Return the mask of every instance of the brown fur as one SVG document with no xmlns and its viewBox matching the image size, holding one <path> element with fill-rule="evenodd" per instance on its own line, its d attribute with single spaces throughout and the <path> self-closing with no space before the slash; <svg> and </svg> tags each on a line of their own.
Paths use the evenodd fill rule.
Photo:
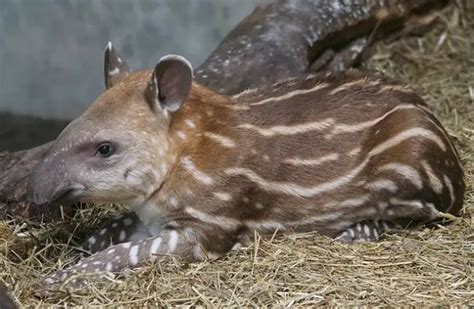
<svg viewBox="0 0 474 309">
<path fill-rule="evenodd" d="M 144 93 L 151 75 L 150 70 L 131 74 L 108 90 L 79 118 L 64 131 L 46 159 L 33 173 L 33 195 L 42 202 L 53 197 L 53 189 L 62 184 L 80 183 L 86 187 L 74 199 L 90 201 L 127 203 L 149 229 L 151 236 L 162 238 L 172 248 L 171 231 L 177 231 L 182 239 L 174 252 L 190 260 L 224 254 L 253 230 L 271 234 L 277 230 L 315 230 L 332 238 L 354 225 L 364 221 L 385 221 L 405 225 L 430 221 L 439 217 L 438 211 L 457 214 L 461 208 L 464 190 L 463 171 L 456 152 L 444 129 L 428 110 L 422 99 L 399 83 L 377 75 L 369 75 L 353 71 L 337 76 L 310 75 L 275 84 L 261 90 L 251 90 L 233 97 L 222 96 L 198 84 L 194 84 L 184 105 L 175 113 L 168 113 L 145 98 Z M 91 158 L 95 145 L 105 139 L 118 142 L 117 154 L 106 160 Z M 146 256 L 152 245 L 146 242 L 139 246 L 139 257 Z M 40 176 L 52 179 L 48 185 L 38 184 L 34 178 Z M 300 165 L 302 160 L 318 160 L 322 158 L 326 161 L 319 163 Z M 108 259 L 99 254 L 89 260 Z"/>
</svg>

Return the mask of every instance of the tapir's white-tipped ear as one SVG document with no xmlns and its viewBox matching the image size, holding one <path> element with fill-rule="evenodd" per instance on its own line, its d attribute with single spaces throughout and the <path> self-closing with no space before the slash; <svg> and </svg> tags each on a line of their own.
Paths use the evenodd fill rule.
<svg viewBox="0 0 474 309">
<path fill-rule="evenodd" d="M 118 53 L 114 48 L 111 42 L 108 43 L 105 49 L 104 56 L 104 70 L 105 84 L 107 89 L 112 87 L 129 74 L 132 72 L 129 66 L 126 61 L 122 59 Z"/>
<path fill-rule="evenodd" d="M 150 80 L 145 91 L 145 95 L 148 102 L 153 108 L 159 106 L 163 109 L 173 112 L 180 108 L 187 98 L 191 88 L 193 75 L 193 70 L 191 64 L 184 57 L 177 55 L 167 55 L 160 59 L 156 65 Z"/>
</svg>

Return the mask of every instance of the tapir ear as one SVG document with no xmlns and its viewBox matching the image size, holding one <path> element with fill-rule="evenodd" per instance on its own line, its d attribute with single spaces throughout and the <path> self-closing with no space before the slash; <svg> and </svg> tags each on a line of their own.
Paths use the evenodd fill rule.
<svg viewBox="0 0 474 309">
<path fill-rule="evenodd" d="M 145 95 L 148 102 L 153 108 L 159 106 L 163 109 L 173 112 L 178 110 L 186 100 L 190 91 L 192 83 L 193 72 L 191 64 L 184 57 L 177 55 L 167 55 L 160 59 L 156 65 L 151 78 L 145 91 Z"/>
<path fill-rule="evenodd" d="M 104 54 L 104 69 L 105 85 L 107 89 L 111 88 L 121 80 L 131 73 L 131 70 L 128 64 L 120 56 L 113 46 L 111 42 L 108 42 Z"/>
</svg>

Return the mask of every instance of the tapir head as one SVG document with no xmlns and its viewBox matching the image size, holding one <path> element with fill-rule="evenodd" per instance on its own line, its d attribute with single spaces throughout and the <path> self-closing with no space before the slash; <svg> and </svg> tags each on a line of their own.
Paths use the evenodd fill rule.
<svg viewBox="0 0 474 309">
<path fill-rule="evenodd" d="M 105 51 L 105 82 L 107 90 L 97 98 L 81 116 L 69 124 L 59 136 L 45 158 L 37 164 L 30 175 L 28 187 L 28 199 L 38 204 L 71 201 L 119 203 L 139 203 L 145 200 L 164 180 L 171 167 L 173 156 L 173 146 L 168 131 L 174 114 L 188 98 L 192 82 L 192 68 L 188 61 L 181 56 L 169 55 L 160 59 L 153 71 L 131 72 L 126 63 L 109 43 Z"/>
</svg>

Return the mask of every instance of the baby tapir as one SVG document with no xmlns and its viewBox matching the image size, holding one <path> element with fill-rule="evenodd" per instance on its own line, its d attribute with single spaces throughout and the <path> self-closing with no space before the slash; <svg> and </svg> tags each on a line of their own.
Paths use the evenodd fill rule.
<svg viewBox="0 0 474 309">
<path fill-rule="evenodd" d="M 306 75 L 259 89 L 251 89 L 230 97 L 220 95 L 194 82 L 191 65 L 182 56 L 170 55 L 161 58 L 154 69 L 132 73 L 126 63 L 109 43 L 105 53 L 105 81 L 107 89 L 81 116 L 64 129 L 47 155 L 35 168 L 29 182 L 29 197 L 37 204 L 67 200 L 100 203 L 124 203 L 136 214 L 111 222 L 87 240 L 93 255 L 43 281 L 46 287 L 62 282 L 72 274 L 84 272 L 99 273 L 103 276 L 171 255 L 191 261 L 217 258 L 236 247 L 254 231 L 271 234 L 278 230 L 314 231 L 345 242 L 376 240 L 382 232 L 436 219 L 443 212 L 457 214 L 462 206 L 464 188 L 463 171 L 457 152 L 443 127 L 427 108 L 422 99 L 400 83 L 385 78 L 351 71 L 342 75 Z M 80 281 L 70 279 L 69 286 L 78 286 Z"/>
</svg>

